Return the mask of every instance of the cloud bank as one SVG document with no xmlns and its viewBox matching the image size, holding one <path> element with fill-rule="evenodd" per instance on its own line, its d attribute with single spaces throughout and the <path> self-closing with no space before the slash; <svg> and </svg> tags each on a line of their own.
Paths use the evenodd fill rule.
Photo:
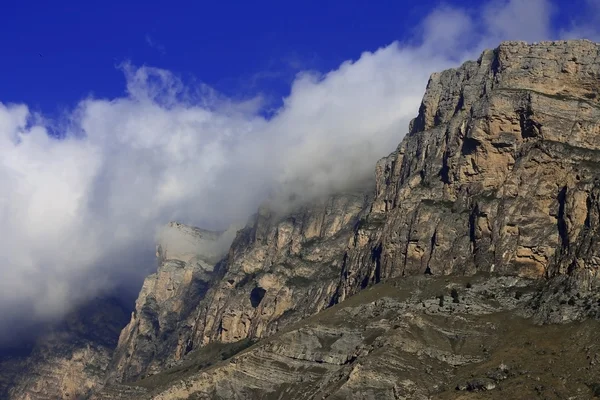
<svg viewBox="0 0 600 400">
<path fill-rule="evenodd" d="M 153 269 L 155 231 L 169 221 L 176 220 L 210 229 L 221 229 L 248 218 L 265 198 L 287 198 L 294 194 L 306 199 L 351 187 L 372 177 L 375 161 L 397 147 L 417 111 L 430 73 L 451 67 L 504 39 L 541 40 L 556 37 L 550 24 L 553 7 L 547 0 L 515 0 L 489 3 L 475 13 L 446 7 L 434 10 L 422 23 L 411 41 L 396 42 L 346 62 L 328 73 L 306 72 L 298 74 L 284 103 L 273 115 L 265 118 L 260 97 L 239 101 L 229 100 L 205 86 L 187 86 L 171 72 L 149 67 L 121 66 L 127 80 L 127 96 L 108 100 L 91 98 L 82 101 L 65 121 L 49 121 L 31 112 L 26 105 L 0 104 L 0 312 L 0 338 L 10 334 L 8 323 L 15 320 L 20 324 L 59 317 L 75 304 L 119 286 L 138 288 L 141 277 Z"/>
</svg>

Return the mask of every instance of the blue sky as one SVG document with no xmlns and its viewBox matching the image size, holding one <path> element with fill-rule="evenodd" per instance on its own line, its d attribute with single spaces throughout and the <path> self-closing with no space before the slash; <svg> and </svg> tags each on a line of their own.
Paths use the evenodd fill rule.
<svg viewBox="0 0 600 400">
<path fill-rule="evenodd" d="M 155 269 L 154 242 L 167 222 L 174 220 L 209 229 L 236 230 L 267 199 L 274 208 L 282 210 L 373 181 L 375 163 L 397 147 L 417 113 L 430 73 L 456 66 L 505 40 L 537 41 L 561 38 L 600 38 L 600 0 L 575 0 L 571 3 L 546 0 L 491 0 L 484 2 L 447 1 L 385 2 L 336 1 L 304 2 L 291 6 L 289 2 L 128 2 L 9 2 L 0 12 L 0 237 L 0 341 L 18 324 L 55 318 L 92 296 L 126 286 L 135 294 L 143 277 Z"/>
<path fill-rule="evenodd" d="M 334 69 L 345 60 L 358 58 L 363 51 L 373 51 L 394 41 L 411 41 L 419 22 L 436 7 L 454 5 L 476 14 L 482 2 L 472 0 L 368 1 L 364 0 L 287 2 L 283 1 L 157 1 L 135 2 L 107 0 L 100 2 L 64 0 L 56 2 L 23 0 L 7 2 L 3 5 L 0 20 L 0 48 L 2 52 L 0 67 L 0 102 L 25 102 L 32 108 L 51 114 L 73 106 L 81 99 L 91 94 L 103 98 L 113 98 L 124 94 L 125 76 L 115 66 L 125 61 L 138 65 L 148 65 L 169 70 L 185 79 L 201 81 L 230 96 L 237 97 L 263 93 L 276 102 L 288 92 L 295 73 L 301 70 L 314 69 L 324 72 Z M 554 27 L 565 27 L 585 13 L 587 0 L 555 1 Z"/>
</svg>

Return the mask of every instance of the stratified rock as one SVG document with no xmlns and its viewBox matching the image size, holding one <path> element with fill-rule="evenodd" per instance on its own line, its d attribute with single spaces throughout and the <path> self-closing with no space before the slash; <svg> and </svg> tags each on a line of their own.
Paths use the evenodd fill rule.
<svg viewBox="0 0 600 400">
<path fill-rule="evenodd" d="M 519 278 L 481 276 L 469 278 L 470 288 L 466 288 L 466 278 L 419 276 L 397 278 L 376 285 L 310 318 L 287 327 L 230 357 L 216 358 L 209 366 L 200 361 L 202 352 L 208 350 L 212 345 L 199 349 L 184 364 L 129 385 L 109 387 L 95 396 L 95 400 L 126 398 L 139 400 L 228 399 L 341 399 L 388 400 L 405 399 L 462 399 L 460 390 L 475 392 L 485 391 L 485 399 L 505 399 L 536 398 L 540 387 L 552 387 L 554 397 L 563 398 L 578 394 L 581 399 L 590 398 L 594 389 L 588 384 L 594 382 L 600 371 L 600 363 L 591 365 L 589 355 L 597 346 L 597 332 L 600 322 L 589 320 L 582 324 L 565 324 L 549 326 L 537 326 L 519 315 L 538 286 L 538 282 Z M 437 307 L 439 293 L 449 297 L 453 289 L 460 292 L 461 302 Z M 525 292 L 518 302 L 514 300 L 517 289 Z M 139 388 L 139 394 L 132 394 L 132 387 Z"/>
</svg>

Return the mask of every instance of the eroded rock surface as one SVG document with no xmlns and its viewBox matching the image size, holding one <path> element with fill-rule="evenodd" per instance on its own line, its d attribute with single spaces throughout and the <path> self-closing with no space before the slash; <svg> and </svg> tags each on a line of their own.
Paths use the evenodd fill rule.
<svg viewBox="0 0 600 400">
<path fill-rule="evenodd" d="M 141 376 L 145 373 L 158 372 L 173 359 L 177 359 L 186 346 L 180 339 L 186 332 L 180 322 L 188 318 L 207 291 L 218 272 L 218 262 L 222 256 L 227 245 L 226 233 L 207 231 L 172 221 L 160 234 L 156 254 L 159 266 L 157 272 L 147 277 L 144 282 L 129 323 L 121 333 L 115 354 L 110 379 L 119 381 Z"/>
<path fill-rule="evenodd" d="M 317 312 L 330 305 L 343 262 L 343 256 L 360 211 L 365 207 L 366 196 L 362 194 L 347 194 L 305 207 L 285 217 L 273 214 L 267 207 L 262 207 L 246 227 L 239 232 L 226 257 L 208 274 L 205 267 L 200 268 L 184 261 L 161 258 L 161 266 L 158 273 L 147 278 L 136 305 L 136 311 L 120 338 L 112 381 L 131 381 L 156 372 L 176 362 L 193 349 L 215 342 L 232 343 L 248 338 L 260 338 L 276 332 L 280 321 L 294 321 Z"/>
<path fill-rule="evenodd" d="M 570 42 L 544 42 L 534 45 L 517 42 L 504 43 L 496 50 L 484 52 L 477 62 L 467 62 L 460 68 L 432 75 L 418 116 L 411 125 L 411 131 L 393 154 L 379 162 L 377 169 L 377 194 L 369 218 L 386 221 L 382 228 L 358 233 L 362 243 L 368 242 L 366 252 L 359 248 L 355 256 L 365 258 L 364 254 L 381 245 L 379 276 L 398 276 L 430 271 L 434 274 L 469 274 L 480 271 L 540 278 L 569 273 L 562 256 L 573 251 L 587 220 L 589 204 L 594 204 L 600 153 L 600 109 L 598 45 L 587 41 Z M 597 278 L 597 268 L 587 264 L 588 285 Z M 359 274 L 359 279 L 373 271 L 373 266 Z M 368 263 L 357 263 L 358 270 Z"/>
</svg>

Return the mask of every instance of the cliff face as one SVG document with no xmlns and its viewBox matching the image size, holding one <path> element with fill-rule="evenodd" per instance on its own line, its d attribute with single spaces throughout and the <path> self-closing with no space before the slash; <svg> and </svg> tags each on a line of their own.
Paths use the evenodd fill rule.
<svg viewBox="0 0 600 400">
<path fill-rule="evenodd" d="M 568 277 L 567 286 L 584 294 L 596 294 L 599 280 L 597 246 L 599 217 L 600 105 L 600 83 L 599 45 L 586 41 L 546 42 L 530 45 L 519 42 L 502 43 L 497 49 L 483 53 L 480 59 L 432 76 L 418 114 L 397 150 L 376 165 L 376 192 L 340 194 L 286 216 L 275 215 L 263 207 L 248 226 L 239 232 L 225 260 L 219 266 L 210 287 L 197 297 L 174 296 L 195 310 L 187 312 L 164 335 L 140 335 L 133 326 L 141 308 L 120 338 L 115 374 L 117 381 L 132 381 L 180 360 L 188 353 L 210 343 L 230 343 L 249 338 L 258 339 L 273 335 L 281 328 L 333 305 L 375 283 L 411 275 L 472 275 L 479 272 L 533 279 Z M 573 308 L 556 315 L 561 321 L 585 316 L 585 311 Z M 537 304 L 541 319 L 552 320 L 556 310 Z M 156 349 L 137 357 L 129 349 L 144 348 L 143 342 Z M 149 327 L 160 319 L 147 312 Z M 178 284 L 171 293 L 182 293 L 187 284 Z M 140 299 L 146 299 L 148 289 L 143 289 Z"/>
<path fill-rule="evenodd" d="M 187 333 L 186 327 L 180 325 L 180 321 L 186 320 L 207 291 L 218 272 L 218 262 L 221 256 L 226 233 L 207 231 L 172 222 L 162 231 L 158 239 L 156 256 L 159 264 L 158 271 L 145 279 L 129 323 L 120 334 L 119 343 L 115 353 L 110 379 L 120 380 L 126 377 L 137 377 L 144 373 L 157 372 L 169 364 L 165 362 L 182 350 L 181 337 Z"/>
<path fill-rule="evenodd" d="M 551 278 L 561 275 L 570 275 L 569 283 L 582 293 L 593 293 L 598 287 L 598 262 L 591 242 L 596 241 L 598 173 L 600 157 L 600 98 L 598 44 L 586 41 L 569 42 L 545 42 L 533 45 L 521 43 L 505 43 L 495 50 L 484 52 L 477 62 L 468 62 L 460 68 L 432 76 L 418 116 L 411 125 L 411 130 L 396 152 L 378 163 L 377 196 L 372 208 L 371 217 L 385 218 L 385 226 L 366 235 L 359 233 L 367 248 L 357 248 L 355 258 L 363 257 L 376 246 L 382 246 L 380 266 L 365 268 L 365 264 L 355 263 L 359 279 L 379 268 L 384 277 L 430 272 L 435 274 L 470 273 L 482 271 L 536 278 Z"/>
<path fill-rule="evenodd" d="M 528 45 L 521 43 L 505 43 L 495 50 L 485 52 L 477 62 L 467 63 L 460 68 L 432 76 L 417 119 L 413 121 L 410 133 L 395 153 L 378 163 L 378 189 L 371 215 L 384 215 L 386 222 L 384 227 L 368 237 L 369 242 L 382 243 L 381 274 L 385 276 L 422 273 L 428 269 L 435 274 L 466 273 L 485 271 L 539 278 L 567 272 L 562 265 L 562 255 L 570 251 L 584 225 L 596 180 L 600 145 L 598 89 L 598 46 L 590 42 L 565 42 Z"/>
<path fill-rule="evenodd" d="M 192 274 L 193 268 L 182 263 L 178 270 L 171 266 L 173 260 L 164 260 L 157 274 L 147 278 L 136 305 L 136 310 L 129 325 L 123 330 L 118 346 L 113 379 L 117 381 L 131 381 L 174 364 L 192 350 L 212 342 L 232 343 L 248 338 L 261 338 L 277 331 L 278 326 L 318 312 L 331 304 L 343 262 L 343 255 L 352 236 L 358 215 L 365 206 L 366 198 L 364 194 L 346 194 L 313 204 L 284 217 L 273 214 L 267 207 L 261 208 L 248 225 L 238 233 L 226 257 L 215 269 L 212 276 L 200 275 L 201 288 L 189 288 L 193 279 L 173 279 L 173 272 Z M 171 315 L 167 323 L 161 315 Z"/>
</svg>

